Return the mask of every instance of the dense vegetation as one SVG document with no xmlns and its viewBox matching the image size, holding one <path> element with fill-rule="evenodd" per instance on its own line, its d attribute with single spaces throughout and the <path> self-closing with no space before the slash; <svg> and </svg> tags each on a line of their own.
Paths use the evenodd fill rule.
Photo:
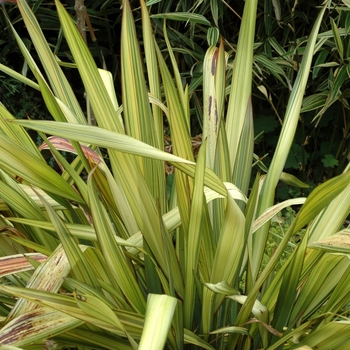
<svg viewBox="0 0 350 350">
<path fill-rule="evenodd" d="M 350 113 L 349 109 L 350 7 L 349 1 L 295 2 L 273 0 L 219 1 L 81 1 L 51 2 L 18 0 L 2 6 L 0 40 L 0 214 L 0 349 L 49 349 L 68 348 L 91 349 L 296 349 L 301 348 L 348 349 L 350 333 L 349 312 L 350 292 L 349 231 L 350 195 Z"/>
</svg>

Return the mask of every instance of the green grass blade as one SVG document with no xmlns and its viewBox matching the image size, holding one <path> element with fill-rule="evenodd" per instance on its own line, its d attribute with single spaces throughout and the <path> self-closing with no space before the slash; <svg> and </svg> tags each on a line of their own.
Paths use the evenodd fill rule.
<svg viewBox="0 0 350 350">
<path fill-rule="evenodd" d="M 141 3 L 142 20 L 143 42 L 146 63 L 150 96 L 154 97 L 161 102 L 162 99 L 161 89 L 157 57 L 154 40 L 154 36 L 152 31 L 151 22 L 148 11 L 143 0 L 139 2 Z M 158 162 L 153 162 L 154 167 L 153 175 L 160 180 L 154 182 L 152 177 L 150 177 L 154 187 L 157 184 L 157 191 L 154 191 L 162 216 L 166 211 L 167 205 L 166 200 L 166 196 L 165 176 L 164 165 Z M 162 109 L 152 102 L 152 117 L 151 119 L 154 131 L 154 146 L 160 150 L 164 150 L 164 137 L 163 114 Z"/>
<path fill-rule="evenodd" d="M 350 248 L 350 235 L 349 237 L 350 232 L 349 229 L 345 229 L 331 236 L 321 240 L 312 243 L 308 245 L 311 248 L 316 249 L 320 249 L 329 252 L 345 254 L 348 254 L 350 251 L 349 246 Z"/>
<path fill-rule="evenodd" d="M 253 157 L 254 139 L 253 117 L 253 113 L 252 104 L 251 98 L 249 98 L 247 106 L 239 142 L 235 162 L 236 171 L 234 171 L 232 178 L 232 182 L 245 194 L 247 194 L 250 181 L 252 166 Z M 244 207 L 240 202 L 240 207 L 243 208 Z"/>
<path fill-rule="evenodd" d="M 140 49 L 136 37 L 136 32 L 134 20 L 130 6 L 129 1 L 124 1 L 123 8 L 122 32 L 121 41 L 121 67 L 122 79 L 123 101 L 124 116 L 126 131 L 128 135 L 151 145 L 155 144 L 152 124 L 153 124 L 150 107 L 144 76 L 140 54 Z"/>
<path fill-rule="evenodd" d="M 188 160 L 157 149 L 145 143 L 125 135 L 97 127 L 85 125 L 62 123 L 46 121 L 36 121 L 14 120 L 12 122 L 26 127 L 30 127 L 38 131 L 41 131 L 46 133 L 68 138 L 68 139 L 101 146 L 104 147 L 140 156 L 153 158 L 158 160 L 162 160 L 170 162 L 180 162 L 194 165 L 194 163 Z"/>
<path fill-rule="evenodd" d="M 110 335 L 95 332 L 93 337 L 91 337 L 91 331 L 85 329 L 81 328 L 77 328 L 71 331 L 66 331 L 62 337 L 57 337 L 56 339 L 66 343 L 70 344 L 74 343 L 82 347 L 88 348 L 95 347 L 103 347 L 108 349 L 129 350 L 131 349 L 129 342 L 122 338 L 111 338 Z"/>
<path fill-rule="evenodd" d="M 40 131 L 64 137 L 77 141 L 93 144 L 103 147 L 137 155 L 155 158 L 159 160 L 164 160 L 170 163 L 192 177 L 194 177 L 194 163 L 184 158 L 180 158 L 166 152 L 163 152 L 148 145 L 124 135 L 92 126 L 63 123 L 54 123 L 47 121 L 33 121 L 17 120 L 12 122 Z M 205 178 L 205 185 L 213 189 L 225 197 L 227 195 L 226 188 L 214 173 L 214 172 L 207 168 Z"/>
<path fill-rule="evenodd" d="M 335 198 L 317 217 L 313 222 L 311 228 L 310 238 L 309 242 L 313 242 L 327 237 L 335 233 L 341 228 L 350 212 L 350 204 L 348 199 L 350 196 L 350 186 L 347 186 L 342 193 Z"/>
</svg>

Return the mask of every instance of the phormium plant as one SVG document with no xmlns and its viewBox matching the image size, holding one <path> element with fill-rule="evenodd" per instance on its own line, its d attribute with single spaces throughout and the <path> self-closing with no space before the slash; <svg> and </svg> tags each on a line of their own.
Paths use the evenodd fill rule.
<svg viewBox="0 0 350 350">
<path fill-rule="evenodd" d="M 110 73 L 98 68 L 74 23 L 60 2 L 55 1 L 62 30 L 73 58 L 72 70 L 77 68 L 98 126 L 91 126 L 60 66 L 64 63 L 53 54 L 31 9 L 25 0 L 17 0 L 17 5 L 40 60 L 42 71 L 10 24 L 19 47 L 36 81 L 31 80 L 4 66 L 0 69 L 40 92 L 54 121 L 17 120 L 1 103 L 0 108 L 0 187 L 1 228 L 0 303 L 1 320 L 0 343 L 5 348 L 75 347 L 97 349 L 178 349 L 187 348 L 222 349 L 295 349 L 306 346 L 322 349 L 345 349 L 350 330 L 346 310 L 349 300 L 348 228 L 343 226 L 350 209 L 350 173 L 348 164 L 344 173 L 320 185 L 306 198 L 294 198 L 274 204 L 275 189 L 280 180 L 299 186 L 301 181 L 283 172 L 296 130 L 313 56 L 323 45 L 319 30 L 328 3 L 321 8 L 307 40 L 303 44 L 302 59 L 285 112 L 281 133 L 266 176 L 258 173 L 249 190 L 254 138 L 251 98 L 253 55 L 257 0 L 246 0 L 226 106 L 225 99 L 227 60 L 223 42 L 207 50 L 203 64 L 203 142 L 195 163 L 191 144 L 189 94 L 188 87 L 183 85 L 179 68 L 167 35 L 166 15 L 163 22 L 163 31 L 171 66 L 167 65 L 154 37 L 147 5 L 141 0 L 143 38 L 138 38 L 129 2 L 124 0 L 121 36 L 121 101 L 117 100 Z M 292 205 L 300 206 L 275 250 L 266 250 L 270 220 L 283 209 Z M 163 117 L 168 121 L 173 155 L 164 151 Z M 47 163 L 40 152 L 49 148 L 62 172 L 57 174 Z M 173 181 L 169 193 L 166 186 L 165 162 L 174 166 Z M 27 129 L 36 130 L 45 142 L 38 148 L 29 136 Z M 193 13 L 188 20 L 206 25 L 207 21 L 202 15 Z M 71 163 L 62 156 L 61 150 L 77 155 Z M 282 256 L 292 239 L 294 246 L 289 257 Z M 293 238 L 301 229 L 303 234 L 299 243 Z M 101 154 L 108 152 L 109 166 Z"/>
</svg>

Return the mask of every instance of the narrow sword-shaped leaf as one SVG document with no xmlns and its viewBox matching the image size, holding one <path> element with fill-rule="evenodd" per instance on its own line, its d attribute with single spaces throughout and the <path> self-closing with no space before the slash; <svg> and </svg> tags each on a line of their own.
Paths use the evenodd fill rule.
<svg viewBox="0 0 350 350">
<path fill-rule="evenodd" d="M 0 290 L 5 293 L 18 297 L 24 298 L 27 300 L 36 304 L 46 306 L 81 320 L 85 322 L 93 324 L 103 329 L 121 336 L 125 336 L 125 332 L 118 327 L 110 323 L 87 314 L 78 307 L 76 301 L 73 297 L 55 293 L 51 293 L 43 291 L 2 285 L 0 285 Z M 122 310 L 115 310 L 116 314 L 132 337 L 140 337 L 142 328 L 143 320 L 144 317 Z"/>
<path fill-rule="evenodd" d="M 40 59 L 47 74 L 47 76 L 51 84 L 51 87 L 54 91 L 56 96 L 73 111 L 77 119 L 81 123 L 85 123 L 85 118 L 71 87 L 63 73 L 57 61 L 47 43 L 33 12 L 25 0 L 18 0 L 17 4 L 30 35 L 35 46 Z"/>
<path fill-rule="evenodd" d="M 99 125 L 107 129 L 116 131 L 120 133 L 124 133 L 124 129 L 120 122 L 120 119 L 116 116 L 116 112 L 100 74 L 88 48 L 86 44 L 83 40 L 74 23 L 67 12 L 59 1 L 55 1 L 60 21 L 64 34 L 73 56 L 88 95 L 97 121 Z"/>
<path fill-rule="evenodd" d="M 327 4 L 325 4 L 319 14 L 316 20 L 309 38 L 307 44 L 304 55 L 297 78 L 294 84 L 292 92 L 288 102 L 282 128 L 277 146 L 268 172 L 261 192 L 257 214 L 259 215 L 265 210 L 273 204 L 275 189 L 289 153 L 291 145 L 293 141 L 296 128 L 299 120 L 300 110 L 309 74 L 316 42 L 317 36 Z M 265 245 L 269 226 L 267 223 L 254 238 L 253 243 L 253 248 L 256 254 L 252 263 L 252 273 L 254 278 L 257 276 L 262 258 L 263 250 L 259 248 Z"/>
<path fill-rule="evenodd" d="M 162 100 L 159 71 L 158 66 L 157 57 L 154 40 L 154 36 L 152 31 L 151 22 L 148 11 L 143 0 L 140 1 L 141 6 L 143 39 L 143 44 L 145 53 L 147 72 L 149 84 L 149 91 L 151 95 L 160 101 Z M 152 123 L 154 130 L 154 146 L 160 150 L 164 150 L 164 137 L 163 114 L 162 109 L 157 105 L 153 103 L 152 106 Z M 152 175 L 159 179 L 156 181 L 152 181 L 155 185 L 157 184 L 158 193 L 155 192 L 155 197 L 159 204 L 160 210 L 162 215 L 165 213 L 167 205 L 165 192 L 166 188 L 165 183 L 165 178 L 164 165 L 158 162 L 153 164 L 157 167 L 156 168 Z"/>
<path fill-rule="evenodd" d="M 208 138 L 207 155 L 206 163 L 208 167 L 213 168 L 214 163 L 218 130 L 219 116 L 216 93 L 215 78 L 216 69 L 219 52 L 219 49 L 215 47 L 210 47 L 207 51 L 204 59 L 203 68 L 203 129 L 202 138 L 204 139 Z"/>
<path fill-rule="evenodd" d="M 42 160 L 35 157 L 25 149 L 21 147 L 10 139 L 0 134 L 0 164 L 2 168 L 24 179 L 29 183 L 39 187 L 44 190 L 66 198 L 74 200 L 80 203 L 84 201 L 81 198 L 63 178 Z"/>
<path fill-rule="evenodd" d="M 133 17 L 129 2 L 124 0 L 123 9 L 121 43 L 121 61 L 122 83 L 124 118 L 127 134 L 133 137 L 155 147 L 163 148 L 163 144 L 159 146 L 155 130 L 153 116 L 152 116 L 142 65 L 143 64 L 137 39 L 135 26 Z M 154 159 L 146 158 L 137 158 L 138 162 L 148 187 L 152 195 L 164 211 L 165 207 L 165 179 L 164 164 Z M 147 11 L 143 11 L 143 21 L 149 20 Z M 153 35 L 147 39 L 153 43 Z M 155 52 L 153 47 L 153 54 L 155 57 Z M 154 63 L 149 62 L 155 68 Z M 152 74 L 158 74 L 157 71 Z M 157 132 L 162 132 L 162 129 Z M 159 110 L 158 107 L 153 106 Z"/>
<path fill-rule="evenodd" d="M 45 307 L 40 307 L 33 310 L 23 313 L 8 323 L 1 329 L 0 336 L 0 340 L 1 344 L 4 344 L 16 346 L 27 346 L 60 334 L 73 329 L 83 324 L 85 322 L 55 310 L 51 310 Z"/>
<path fill-rule="evenodd" d="M 165 295 L 161 295 L 149 294 L 147 302 L 147 307 L 144 326 L 139 346 L 139 350 L 160 350 L 164 349 L 166 341 L 175 309 L 178 302 L 175 298 Z"/>
<path fill-rule="evenodd" d="M 210 22 L 202 15 L 194 13 L 182 12 L 177 12 L 175 13 L 168 13 L 151 15 L 151 18 L 168 18 L 172 20 L 185 21 L 206 25 L 210 25 Z"/>
<path fill-rule="evenodd" d="M 137 350 L 138 347 L 137 344 L 130 334 L 128 333 L 121 322 L 117 316 L 113 311 L 104 301 L 97 297 L 92 295 L 74 293 L 75 298 L 78 306 L 83 312 L 97 320 L 100 320 L 113 326 L 120 329 L 125 335 L 128 339 L 130 343 L 133 350 Z"/>
<path fill-rule="evenodd" d="M 13 120 L 12 122 L 40 131 L 51 134 L 90 144 L 94 144 L 103 147 L 142 156 L 147 156 L 167 161 L 188 175 L 194 178 L 194 163 L 188 160 L 159 150 L 142 142 L 125 135 L 120 134 L 92 126 L 44 121 Z M 225 197 L 227 193 L 225 187 L 214 173 L 214 172 L 207 168 L 205 178 L 205 185 L 213 189 Z"/>
<path fill-rule="evenodd" d="M 99 199 L 96 185 L 94 183 L 93 177 L 90 177 L 88 184 L 88 193 L 96 232 L 105 260 L 112 275 L 115 280 L 132 306 L 134 310 L 142 314 L 145 312 L 145 300 L 143 295 L 137 282 L 135 274 L 130 263 L 116 242 L 114 237 L 112 224 L 105 209 Z"/>
<path fill-rule="evenodd" d="M 249 318 L 250 311 L 262 285 L 274 268 L 289 241 L 290 237 L 311 221 L 317 213 L 313 209 L 315 199 L 318 198 L 319 211 L 330 203 L 336 197 L 338 193 L 346 188 L 349 183 L 350 172 L 349 172 L 337 177 L 334 181 L 329 180 L 329 188 L 327 182 L 321 186 L 320 192 L 316 192 L 315 196 L 310 195 L 310 200 L 305 202 L 300 212 L 304 211 L 304 214 L 300 217 L 300 213 L 289 228 L 276 250 L 274 254 L 269 261 L 265 268 L 261 273 L 259 277 L 252 287 L 244 306 L 240 311 L 237 318 L 237 324 L 242 324 Z M 331 192 L 333 188 L 337 188 L 332 197 Z M 235 339 L 232 339 L 232 343 L 234 343 Z"/>
<path fill-rule="evenodd" d="M 61 243 L 66 253 L 70 265 L 75 278 L 92 286 L 98 288 L 98 284 L 96 279 L 85 259 L 82 251 L 80 247 L 77 242 L 66 227 L 64 222 L 58 215 L 49 205 L 43 197 L 42 199 L 43 203 L 45 207 L 49 217 L 55 228 L 55 231 L 59 237 Z"/>
<path fill-rule="evenodd" d="M 234 281 L 236 274 L 239 274 L 242 260 L 245 253 L 245 218 L 238 206 L 231 196 L 228 196 L 227 199 L 225 217 L 221 230 L 213 264 L 212 273 L 210 277 L 210 283 L 216 283 L 225 281 L 230 284 Z M 216 296 L 214 311 L 217 310 L 223 299 L 223 296 Z"/>
<path fill-rule="evenodd" d="M 205 205 L 204 186 L 204 173 L 206 162 L 206 140 L 204 140 L 198 155 L 198 159 L 196 168 L 194 186 L 194 190 L 191 205 L 190 219 L 186 245 L 185 276 L 185 284 L 184 317 L 184 326 L 189 329 L 192 329 L 192 325 L 195 303 L 195 296 L 196 288 L 194 276 L 197 272 L 199 261 L 198 262 L 200 245 L 201 245 L 203 226 Z"/>
<path fill-rule="evenodd" d="M 239 172 L 241 171 L 239 164 L 235 165 L 237 154 L 239 150 L 239 144 L 247 110 L 250 94 L 251 96 L 252 76 L 253 53 L 256 13 L 258 0 L 250 0 L 245 2 L 239 38 L 237 48 L 237 54 L 235 58 L 228 107 L 226 121 L 226 130 L 231 162 L 231 177 L 234 169 Z"/>
<path fill-rule="evenodd" d="M 35 270 L 31 278 L 25 287 L 29 288 L 54 292 L 57 292 L 61 286 L 63 282 L 63 278 L 67 276 L 70 271 L 70 268 L 67 257 L 62 247 L 58 247 L 44 263 L 39 267 Z M 19 299 L 13 308 L 8 316 L 9 319 L 14 318 L 21 314 L 25 313 L 34 309 L 38 306 L 24 299 Z"/>
</svg>

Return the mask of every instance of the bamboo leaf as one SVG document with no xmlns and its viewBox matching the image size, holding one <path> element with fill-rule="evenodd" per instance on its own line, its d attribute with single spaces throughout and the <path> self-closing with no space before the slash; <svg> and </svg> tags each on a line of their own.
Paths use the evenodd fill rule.
<svg viewBox="0 0 350 350">
<path fill-rule="evenodd" d="M 210 26 L 210 22 L 202 15 L 194 13 L 182 12 L 178 12 L 174 13 L 163 13 L 152 15 L 151 14 L 151 18 L 164 18 L 172 20 L 188 22 L 201 24 Z"/>
<path fill-rule="evenodd" d="M 344 49 L 344 48 L 340 35 L 337 25 L 334 20 L 333 18 L 330 18 L 332 29 L 336 46 L 341 59 L 343 59 Z"/>
<path fill-rule="evenodd" d="M 308 96 L 303 99 L 303 104 L 301 109 L 301 113 L 303 113 L 323 107 L 327 101 L 328 95 L 325 91 L 321 93 Z"/>
<path fill-rule="evenodd" d="M 209 27 L 207 33 L 207 41 L 210 47 L 211 46 L 216 46 L 217 43 L 219 39 L 219 32 L 218 28 L 214 27 Z M 215 3 L 216 5 L 216 2 Z"/>
</svg>

